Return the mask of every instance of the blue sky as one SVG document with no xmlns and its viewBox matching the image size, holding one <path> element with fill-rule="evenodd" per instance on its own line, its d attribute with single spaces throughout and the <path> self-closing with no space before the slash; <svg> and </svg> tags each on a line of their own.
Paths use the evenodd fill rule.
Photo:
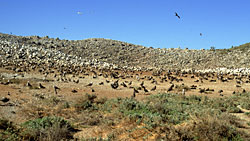
<svg viewBox="0 0 250 141">
<path fill-rule="evenodd" d="M 199 49 L 203 48 L 208 49 L 212 46 L 216 48 L 228 48 L 250 42 L 250 0 L 0 0 L 0 32 L 5 33 L 26 36 L 34 35 L 54 37 L 58 37 L 61 39 L 80 40 L 90 38 L 104 38 L 118 40 L 149 47 L 160 48 L 177 48 L 177 47 L 193 49 Z M 176 11 L 182 19 L 178 19 L 175 15 Z M 78 10 L 83 13 L 81 15 L 77 14 Z"/>
</svg>

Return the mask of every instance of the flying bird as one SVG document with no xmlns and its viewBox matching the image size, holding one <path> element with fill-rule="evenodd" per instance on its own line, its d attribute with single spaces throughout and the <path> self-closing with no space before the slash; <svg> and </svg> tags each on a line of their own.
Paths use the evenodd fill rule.
<svg viewBox="0 0 250 141">
<path fill-rule="evenodd" d="M 180 15 L 179 17 L 178 13 L 175 12 L 175 16 L 177 16 L 180 20 Z"/>
<path fill-rule="evenodd" d="M 200 33 L 200 36 L 202 36 L 202 33 Z"/>
<path fill-rule="evenodd" d="M 83 13 L 79 11 L 77 13 L 78 15 L 82 15 Z"/>
</svg>

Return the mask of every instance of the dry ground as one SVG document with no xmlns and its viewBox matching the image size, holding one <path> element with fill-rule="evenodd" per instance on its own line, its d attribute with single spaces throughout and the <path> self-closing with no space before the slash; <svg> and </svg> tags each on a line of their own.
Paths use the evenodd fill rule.
<svg viewBox="0 0 250 141">
<path fill-rule="evenodd" d="M 168 88 L 173 84 L 178 86 L 181 88 L 174 88 L 171 93 L 181 94 L 184 86 L 188 89 L 184 95 L 205 95 L 209 97 L 222 97 L 232 96 L 234 91 L 235 93 L 242 92 L 244 88 L 246 92 L 250 92 L 250 83 L 244 83 L 248 79 L 243 77 L 241 84 L 238 84 L 236 79 L 230 80 L 228 82 L 224 82 L 217 80 L 216 76 L 208 78 L 208 80 L 203 79 L 203 83 L 199 82 L 194 82 L 200 78 L 198 77 L 191 78 L 192 74 L 186 74 L 182 76 L 175 76 L 179 79 L 183 79 L 183 81 L 173 81 L 167 80 L 167 82 L 160 82 L 163 75 L 159 76 L 152 76 L 152 72 L 129 72 L 124 75 L 126 79 L 119 78 L 119 84 L 123 82 L 128 85 L 125 87 L 120 85 L 117 89 L 113 89 L 110 84 L 118 80 L 110 77 L 99 76 L 100 72 L 97 71 L 97 78 L 93 78 L 94 74 L 93 72 L 88 72 L 84 73 L 79 76 L 67 75 L 65 78 L 69 80 L 57 81 L 58 77 L 54 77 L 54 74 L 50 74 L 46 77 L 42 74 L 36 71 L 27 73 L 23 71 L 19 73 L 1 68 L 0 71 L 1 82 L 0 87 L 0 98 L 4 97 L 9 99 L 8 103 L 0 101 L 0 113 L 2 118 L 6 118 L 17 123 L 26 121 L 33 118 L 42 117 L 48 115 L 58 113 L 62 114 L 70 120 L 73 116 L 78 116 L 73 113 L 71 114 L 69 109 L 57 112 L 54 108 L 57 106 L 48 104 L 47 107 L 39 107 L 41 99 L 48 99 L 56 103 L 57 100 L 62 100 L 69 103 L 73 103 L 78 100 L 81 99 L 84 94 L 95 94 L 99 97 L 113 98 L 120 97 L 132 97 L 134 89 L 131 87 L 139 88 L 142 81 L 144 81 L 144 85 L 150 92 L 145 92 L 142 88 L 136 96 L 136 100 L 142 100 L 149 95 L 153 95 L 159 93 L 167 93 Z M 76 134 L 78 136 L 87 135 L 95 135 L 89 130 L 84 130 Z M 250 119 L 242 113 L 238 114 L 233 114 L 249 123 Z M 112 128 L 127 128 L 134 125 L 126 125 L 123 123 Z M 198 92 L 204 88 L 214 89 L 213 91 L 202 93 Z M 157 84 L 147 79 L 151 75 L 157 82 Z M 133 136 L 140 136 L 140 134 L 144 135 L 146 131 L 137 131 L 139 132 Z M 56 86 L 60 88 L 55 95 L 54 86 Z M 45 88 L 44 90 L 38 87 L 40 82 Z M 189 89 L 193 85 L 197 86 L 197 89 Z M 151 92 L 151 89 L 156 85 L 156 90 Z M 86 86 L 92 81 L 93 86 Z M 79 79 L 79 83 L 72 82 Z M 104 85 L 99 85 L 100 81 L 104 83 Z M 223 90 L 223 92 L 219 94 L 218 90 Z M 27 86 L 28 81 L 32 86 Z M 210 82 L 210 80 L 216 80 L 216 82 Z M 95 130 L 95 134 L 99 130 L 92 128 Z M 78 92 L 72 92 L 72 90 L 76 90 Z M 106 133 L 97 133 L 101 135 Z M 127 84 L 132 81 L 131 85 Z M 240 87 L 236 87 L 236 85 L 240 85 Z M 7 84 L 9 79 L 10 84 Z M 106 80 L 110 81 L 108 84 Z"/>
</svg>

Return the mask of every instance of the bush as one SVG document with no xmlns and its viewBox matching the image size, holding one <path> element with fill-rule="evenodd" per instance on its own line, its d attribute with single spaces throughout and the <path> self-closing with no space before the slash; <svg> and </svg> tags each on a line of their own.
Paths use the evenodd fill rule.
<svg viewBox="0 0 250 141">
<path fill-rule="evenodd" d="M 15 140 L 20 140 L 19 131 L 16 126 L 12 125 L 14 124 L 8 120 L 4 119 L 0 119 L 0 140 L 10 141 Z"/>
<path fill-rule="evenodd" d="M 74 107 L 79 111 L 88 110 L 97 110 L 98 108 L 94 100 L 98 97 L 95 95 L 85 94 L 85 95 L 81 100 L 76 103 Z"/>
<path fill-rule="evenodd" d="M 162 130 L 167 132 L 166 133 L 165 137 L 159 137 L 160 139 L 171 140 L 209 140 L 213 141 L 222 140 L 243 140 L 244 133 L 237 131 L 234 125 L 234 124 L 238 125 L 234 122 L 235 118 L 228 114 L 221 114 L 219 115 L 208 112 L 207 115 L 193 116 L 191 121 L 187 124 L 180 126 L 171 127 L 167 126 L 162 129 Z"/>
<path fill-rule="evenodd" d="M 69 123 L 69 122 L 60 117 L 42 117 L 44 118 L 40 118 L 33 120 L 28 121 L 23 124 L 24 130 L 23 135 L 25 139 L 32 140 L 55 140 L 55 141 L 64 139 L 68 139 L 72 138 L 72 137 L 71 133 L 75 130 L 74 129 Z"/>
</svg>

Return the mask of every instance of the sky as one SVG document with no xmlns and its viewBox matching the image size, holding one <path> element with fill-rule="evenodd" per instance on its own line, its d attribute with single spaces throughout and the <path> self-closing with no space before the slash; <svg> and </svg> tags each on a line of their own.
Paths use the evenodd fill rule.
<svg viewBox="0 0 250 141">
<path fill-rule="evenodd" d="M 25 36 L 37 35 L 40 36 L 59 37 L 60 39 L 79 40 L 90 38 L 103 38 L 117 40 L 144 46 L 158 48 L 171 48 L 208 49 L 212 46 L 217 49 L 228 48 L 250 42 L 250 0 L 0 0 L 0 32 L 3 33 Z M 180 17 L 175 16 L 176 11 Z"/>
</svg>

